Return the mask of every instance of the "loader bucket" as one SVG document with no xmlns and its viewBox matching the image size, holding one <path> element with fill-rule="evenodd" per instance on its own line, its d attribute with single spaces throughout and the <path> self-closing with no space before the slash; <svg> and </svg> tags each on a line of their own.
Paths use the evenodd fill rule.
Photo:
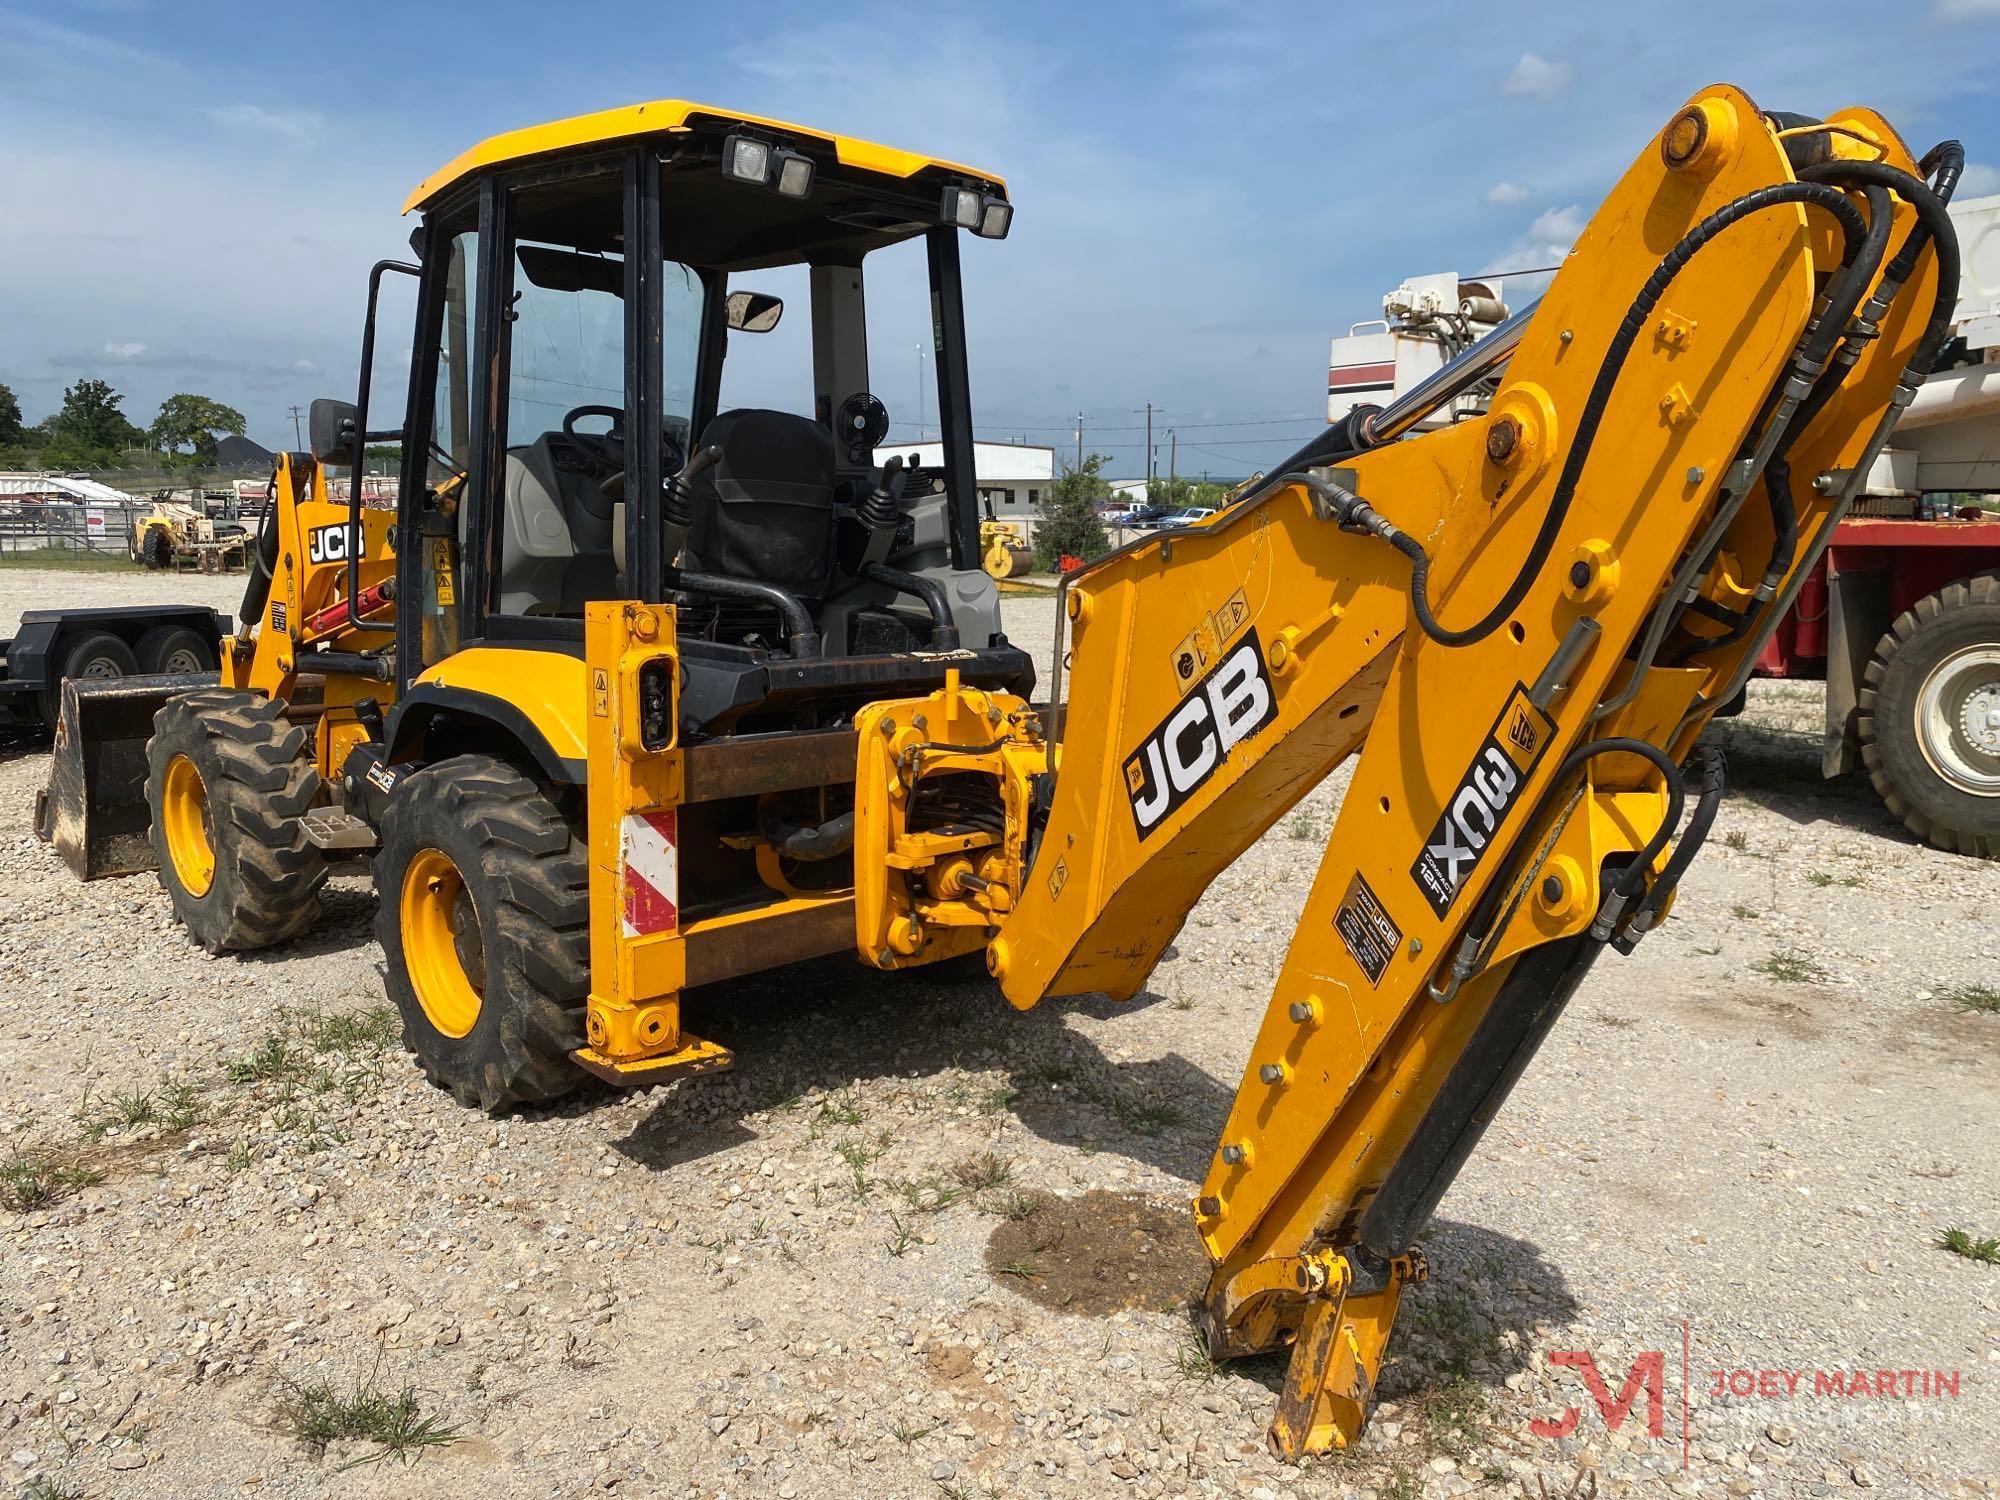
<svg viewBox="0 0 2000 1500">
<path fill-rule="evenodd" d="M 153 870 L 157 863 L 148 839 L 147 750 L 155 714 L 172 698 L 218 684 L 218 673 L 207 674 L 134 676 L 111 680 L 64 680 L 48 786 L 37 794 L 34 823 L 36 836 L 51 844 L 82 881 Z"/>
</svg>

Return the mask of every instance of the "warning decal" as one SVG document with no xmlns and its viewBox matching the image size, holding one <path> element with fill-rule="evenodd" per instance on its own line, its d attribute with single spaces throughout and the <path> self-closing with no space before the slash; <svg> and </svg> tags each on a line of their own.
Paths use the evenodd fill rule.
<svg viewBox="0 0 2000 1500">
<path fill-rule="evenodd" d="M 1367 975 L 1372 985 L 1379 985 L 1390 959 L 1401 944 L 1402 933 L 1358 870 L 1352 878 L 1334 918 L 1334 925 L 1355 962 Z"/>
</svg>

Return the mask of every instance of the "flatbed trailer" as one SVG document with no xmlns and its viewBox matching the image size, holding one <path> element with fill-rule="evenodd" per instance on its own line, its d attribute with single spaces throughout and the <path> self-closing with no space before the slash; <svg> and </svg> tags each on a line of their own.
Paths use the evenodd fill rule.
<svg viewBox="0 0 2000 1500">
<path fill-rule="evenodd" d="M 66 679 L 101 682 L 140 676 L 193 676 L 217 671 L 220 639 L 233 630 L 233 617 L 209 607 L 193 605 L 141 605 L 26 611 L 14 636 L 0 641 L 0 727 L 55 727 L 61 704 L 61 684 Z"/>
</svg>

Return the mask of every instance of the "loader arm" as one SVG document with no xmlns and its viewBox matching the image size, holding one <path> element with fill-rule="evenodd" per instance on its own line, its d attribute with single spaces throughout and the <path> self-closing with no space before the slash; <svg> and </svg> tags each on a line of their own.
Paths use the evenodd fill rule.
<svg viewBox="0 0 2000 1500">
<path fill-rule="evenodd" d="M 974 905 L 990 931 L 989 966 L 1016 1007 L 1076 992 L 1135 995 L 1213 878 L 1329 773 L 1359 755 L 1194 1214 L 1214 1268 L 1206 1305 L 1214 1354 L 1294 1348 L 1271 1439 L 1287 1455 L 1346 1445 L 1363 1424 L 1402 1285 L 1424 1274 L 1413 1241 L 1509 1088 L 1602 948 L 1629 949 L 1660 918 L 1721 797 L 1721 758 L 1695 744 L 1715 705 L 1728 699 L 1935 350 L 1938 270 L 1956 287 L 1950 229 L 1919 228 L 1918 204 L 1934 197 L 1888 124 L 1865 110 L 1782 131 L 1737 89 L 1712 87 L 1676 115 L 1609 194 L 1525 327 L 1488 416 L 1385 443 L 1354 422 L 1203 526 L 1146 539 L 1065 577 L 1060 607 L 1071 641 L 1067 712 L 978 703 L 998 739 L 938 758 L 954 771 L 1025 769 L 1040 793 L 1003 799 L 1031 828 L 1018 888 L 998 861 L 965 891 L 906 839 L 884 874 L 904 956 L 958 903 Z M 889 705 L 877 713 L 898 757 L 894 775 L 863 765 L 859 799 L 922 799 L 924 704 Z M 929 713 L 966 714 L 948 691 Z"/>
</svg>

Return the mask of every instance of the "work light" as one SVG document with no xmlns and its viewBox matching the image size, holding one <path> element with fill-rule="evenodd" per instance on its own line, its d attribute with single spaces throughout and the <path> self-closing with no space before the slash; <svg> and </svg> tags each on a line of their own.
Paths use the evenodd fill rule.
<svg viewBox="0 0 2000 1500">
<path fill-rule="evenodd" d="M 771 147 L 764 142 L 742 134 L 732 134 L 724 140 L 722 166 L 723 174 L 734 179 L 761 185 L 768 181 L 771 165 Z"/>
<path fill-rule="evenodd" d="M 976 233 L 982 237 L 1000 239 L 1006 236 L 1011 225 L 1012 205 L 1002 200 L 987 195 L 983 200 L 983 207 Z"/>
<path fill-rule="evenodd" d="M 814 166 L 810 158 L 797 152 L 781 149 L 776 154 L 777 171 L 774 185 L 777 192 L 786 197 L 803 198 L 809 193 L 813 178 Z"/>
<path fill-rule="evenodd" d="M 971 189 L 955 186 L 948 186 L 943 190 L 940 214 L 942 222 L 964 229 L 974 229 L 980 223 L 981 207 L 981 196 Z"/>
</svg>

